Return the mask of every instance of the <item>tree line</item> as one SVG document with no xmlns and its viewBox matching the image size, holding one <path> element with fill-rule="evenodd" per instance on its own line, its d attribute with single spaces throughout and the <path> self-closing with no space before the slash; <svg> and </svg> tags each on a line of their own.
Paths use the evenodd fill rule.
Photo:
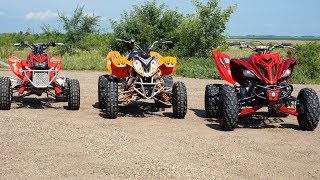
<svg viewBox="0 0 320 180">
<path fill-rule="evenodd" d="M 53 28 L 49 25 L 42 25 L 42 34 L 33 34 L 26 32 L 4 34 L 0 35 L 0 46 L 9 45 L 7 44 L 26 40 L 31 42 L 48 41 L 64 42 L 65 46 L 59 50 L 59 54 L 70 53 L 76 53 L 80 50 L 90 50 L 94 49 L 107 50 L 117 50 L 123 52 L 128 51 L 130 48 L 116 41 L 116 37 L 124 39 L 132 38 L 143 44 L 151 44 L 152 42 L 161 38 L 173 40 L 174 44 L 170 49 L 169 53 L 179 56 L 207 56 L 210 48 L 216 48 L 224 44 L 226 39 L 223 34 L 226 28 L 226 25 L 231 15 L 236 10 L 236 5 L 229 6 L 223 10 L 219 5 L 219 0 L 209 0 L 204 3 L 198 0 L 191 0 L 195 8 L 195 12 L 190 14 L 185 15 L 176 9 L 171 9 L 165 4 L 157 5 L 156 0 L 151 1 L 147 1 L 140 5 L 134 5 L 132 9 L 121 14 L 120 20 L 111 20 L 111 26 L 112 32 L 108 33 L 99 33 L 99 29 L 100 17 L 96 15 L 86 15 L 84 6 L 76 8 L 71 16 L 67 16 L 62 13 L 58 13 L 58 21 L 62 24 L 63 30 L 61 31 Z"/>
</svg>

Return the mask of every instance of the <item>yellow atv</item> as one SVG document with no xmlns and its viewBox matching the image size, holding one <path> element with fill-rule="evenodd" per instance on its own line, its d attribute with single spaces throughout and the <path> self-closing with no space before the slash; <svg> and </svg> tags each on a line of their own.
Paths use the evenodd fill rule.
<svg viewBox="0 0 320 180">
<path fill-rule="evenodd" d="M 163 57 L 158 53 L 150 50 L 156 45 L 171 43 L 173 41 L 165 41 L 163 40 L 155 41 L 149 49 L 146 45 L 140 45 L 133 39 L 129 40 L 117 39 L 118 41 L 129 44 L 134 46 L 135 50 L 133 50 L 126 56 L 121 56 L 118 51 L 112 51 L 108 53 L 106 61 L 106 68 L 110 74 L 99 76 L 98 91 L 99 107 L 105 110 L 107 118 L 113 119 L 117 118 L 119 105 L 126 105 L 132 102 L 135 102 L 141 99 L 153 99 L 158 107 L 173 107 L 173 117 L 181 119 L 185 117 L 187 110 L 187 95 L 186 88 L 183 82 L 176 82 L 174 83 L 171 75 L 176 69 L 176 63 L 177 61 L 175 57 Z"/>
</svg>

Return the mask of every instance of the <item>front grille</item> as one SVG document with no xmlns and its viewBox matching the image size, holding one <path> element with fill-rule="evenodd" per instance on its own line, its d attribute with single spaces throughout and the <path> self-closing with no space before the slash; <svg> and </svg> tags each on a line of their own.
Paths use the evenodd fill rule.
<svg viewBox="0 0 320 180">
<path fill-rule="evenodd" d="M 258 67 L 262 75 L 266 78 L 268 78 L 268 72 L 266 68 L 262 65 L 261 64 L 257 64 Z"/>
<path fill-rule="evenodd" d="M 48 86 L 50 81 L 49 76 L 49 72 L 33 72 L 32 81 L 33 81 L 33 85 L 36 87 L 42 87 L 40 88 L 46 87 Z"/>
</svg>

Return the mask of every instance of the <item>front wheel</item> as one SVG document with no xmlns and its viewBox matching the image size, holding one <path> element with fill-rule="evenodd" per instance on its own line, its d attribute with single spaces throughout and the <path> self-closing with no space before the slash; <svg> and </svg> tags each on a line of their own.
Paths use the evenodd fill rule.
<svg viewBox="0 0 320 180">
<path fill-rule="evenodd" d="M 220 88 L 220 112 L 219 116 L 220 124 L 221 129 L 227 131 L 232 131 L 236 128 L 238 124 L 239 108 L 239 102 L 237 97 L 237 93 L 235 92 L 235 88 L 232 87 L 228 85 L 222 85 Z"/>
<path fill-rule="evenodd" d="M 106 84 L 106 92 L 105 101 L 106 117 L 110 119 L 116 119 L 118 115 L 118 87 L 117 83 L 110 79 L 107 79 Z"/>
<path fill-rule="evenodd" d="M 319 120 L 319 107 L 320 109 L 319 103 L 319 99 L 316 93 L 313 89 L 307 88 L 305 88 L 301 90 L 300 91 L 297 98 L 298 102 L 297 107 L 298 111 L 298 115 L 297 117 L 301 130 L 311 131 L 315 130 L 318 124 Z"/>
<path fill-rule="evenodd" d="M 79 110 L 80 106 L 80 84 L 78 80 L 72 79 L 70 79 L 68 85 L 69 89 L 68 98 L 68 109 L 71 110 Z"/>
<path fill-rule="evenodd" d="M 9 78 L 7 77 L 4 77 L 0 78 L 0 110 L 10 110 L 11 108 L 12 91 L 11 90 L 11 82 Z"/>
<path fill-rule="evenodd" d="M 182 82 L 177 82 L 173 84 L 172 95 L 172 100 L 173 114 L 174 118 L 183 119 L 185 116 L 187 112 L 187 94 L 185 84 Z"/>
</svg>

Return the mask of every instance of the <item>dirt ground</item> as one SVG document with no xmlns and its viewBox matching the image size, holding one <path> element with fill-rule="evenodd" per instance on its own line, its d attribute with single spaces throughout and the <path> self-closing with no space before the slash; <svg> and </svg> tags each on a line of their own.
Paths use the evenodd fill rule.
<svg viewBox="0 0 320 180">
<path fill-rule="evenodd" d="M 11 111 L 0 111 L 0 179 L 137 179 L 219 179 L 223 178 L 242 179 L 320 179 L 320 127 L 313 132 L 305 132 L 300 130 L 295 117 L 291 116 L 279 119 L 271 118 L 264 118 L 265 113 L 261 111 L 254 116 L 242 119 L 238 128 L 232 132 L 224 132 L 220 130 L 218 122 L 214 119 L 205 119 L 204 114 L 204 92 L 206 84 L 219 82 L 218 81 L 175 77 L 175 81 L 182 81 L 186 84 L 188 95 L 188 111 L 185 119 L 181 120 L 172 118 L 172 109 L 159 110 L 151 103 L 137 103 L 121 109 L 120 117 L 114 120 L 104 119 L 104 114 L 97 107 L 97 78 L 104 72 L 78 71 L 62 71 L 62 75 L 80 80 L 81 88 L 81 107 L 79 111 L 69 111 L 65 109 L 66 103 L 57 103 L 47 104 L 44 97 L 29 96 L 22 102 L 13 102 Z M 320 86 L 312 85 L 294 85 L 296 95 L 299 90 L 306 86 L 315 88 L 319 96 Z M 2 70 L 0 76 L 11 74 L 10 72 Z"/>
</svg>

